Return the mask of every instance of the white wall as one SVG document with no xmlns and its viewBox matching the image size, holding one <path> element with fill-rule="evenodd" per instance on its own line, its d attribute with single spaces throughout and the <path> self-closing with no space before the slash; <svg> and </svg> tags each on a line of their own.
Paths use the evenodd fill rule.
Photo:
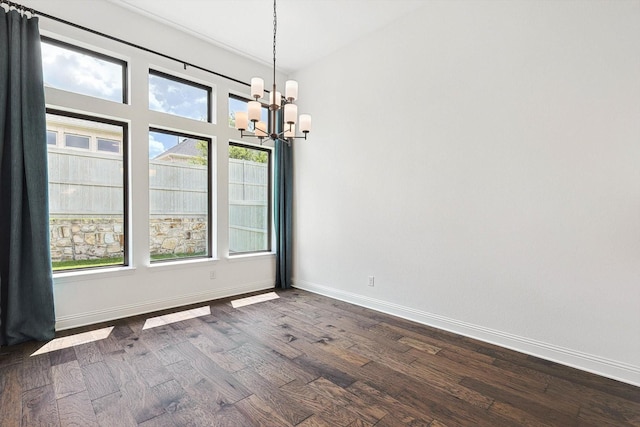
<svg viewBox="0 0 640 427">
<path fill-rule="evenodd" d="M 57 328 L 61 329 L 262 289 L 273 287 L 275 270 L 273 254 L 229 258 L 228 253 L 228 140 L 238 138 L 237 131 L 228 127 L 228 93 L 248 94 L 248 87 L 190 68 L 185 70 L 183 65 L 41 17 L 40 26 L 42 34 L 120 57 L 129 62 L 130 84 L 130 106 L 102 101 L 47 88 L 46 99 L 48 105 L 83 112 L 96 112 L 106 117 L 129 121 L 130 143 L 130 205 L 132 262 L 129 268 L 58 274 L 54 274 L 54 285 Z M 196 132 L 214 139 L 215 158 L 213 222 L 215 259 L 180 263 L 165 263 L 149 266 L 148 129 L 150 125 L 160 125 L 176 130 Z M 200 40 L 132 13 L 105 0 L 82 2 L 59 0 L 31 0 L 20 3 L 46 13 L 222 73 L 243 81 L 249 81 L 252 75 L 269 75 L 269 68 L 213 46 Z M 216 123 L 211 124 L 193 121 L 148 110 L 147 74 L 149 66 L 213 86 L 217 99 L 215 107 Z M 210 279 L 210 271 L 215 271 L 216 279 Z"/>
<path fill-rule="evenodd" d="M 301 110 L 313 113 L 314 127 L 310 140 L 295 146 L 295 239 L 294 280 L 297 286 L 392 313 L 640 385 L 640 42 L 640 1 L 547 2 L 539 1 L 428 1 L 423 8 L 299 72 Z M 368 275 L 375 276 L 375 287 L 367 287 Z"/>
</svg>

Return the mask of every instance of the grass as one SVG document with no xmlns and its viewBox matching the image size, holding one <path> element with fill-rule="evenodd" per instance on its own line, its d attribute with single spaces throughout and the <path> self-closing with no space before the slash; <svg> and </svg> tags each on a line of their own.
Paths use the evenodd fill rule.
<svg viewBox="0 0 640 427">
<path fill-rule="evenodd" d="M 206 252 L 198 252 L 194 253 L 189 253 L 167 254 L 151 254 L 151 261 L 167 260 L 174 259 L 178 259 L 198 257 L 206 256 Z"/>
<path fill-rule="evenodd" d="M 52 262 L 52 267 L 53 271 L 61 271 L 75 269 L 101 267 L 118 265 L 122 265 L 124 262 L 124 257 L 119 257 L 115 258 L 105 258 L 86 260 L 76 260 Z M 196 252 L 198 253 L 162 254 L 151 254 L 151 261 L 174 260 L 186 258 L 199 257 L 206 256 L 206 252 Z"/>
<path fill-rule="evenodd" d="M 52 262 L 52 267 L 53 271 L 58 271 L 82 268 L 87 268 L 108 266 L 115 265 L 122 265 L 124 261 L 123 257 L 119 257 L 115 258 L 105 258 L 85 260 L 74 260 L 66 261 Z"/>
</svg>

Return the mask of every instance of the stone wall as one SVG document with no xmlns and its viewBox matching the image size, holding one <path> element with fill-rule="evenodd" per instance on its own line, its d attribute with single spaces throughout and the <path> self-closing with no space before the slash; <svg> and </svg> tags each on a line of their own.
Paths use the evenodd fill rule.
<svg viewBox="0 0 640 427">
<path fill-rule="evenodd" d="M 106 258 L 115 258 L 123 256 L 124 240 L 124 233 L 122 219 L 106 217 L 102 218 L 50 218 L 50 238 L 51 256 L 53 262 L 62 261 L 82 260 Z"/>
<path fill-rule="evenodd" d="M 124 252 L 124 228 L 122 218 L 101 217 L 97 218 L 88 218 L 50 218 L 50 239 L 52 262 L 89 260 L 94 259 L 122 257 Z M 175 218 L 152 218 L 150 225 L 150 247 L 151 255 L 166 254 L 183 254 L 206 253 L 207 247 L 207 222 L 205 217 L 185 217 Z"/>
<path fill-rule="evenodd" d="M 206 217 L 181 217 L 175 218 L 172 217 L 168 218 L 152 218 L 150 222 L 150 252 L 151 256 L 159 254 L 194 254 L 207 252 L 207 225 Z"/>
</svg>

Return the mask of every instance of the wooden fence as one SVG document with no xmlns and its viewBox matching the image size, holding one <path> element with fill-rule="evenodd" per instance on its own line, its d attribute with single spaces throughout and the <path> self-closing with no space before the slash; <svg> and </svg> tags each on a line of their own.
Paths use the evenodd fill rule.
<svg viewBox="0 0 640 427">
<path fill-rule="evenodd" d="M 229 159 L 229 210 L 230 235 L 229 244 L 230 252 L 248 252 L 269 249 L 269 213 L 268 209 L 269 193 L 269 172 L 267 163 L 260 163 L 235 159 Z"/>
<path fill-rule="evenodd" d="M 49 184 L 50 218 L 97 218 L 104 217 L 106 221 L 112 221 L 114 217 L 123 217 L 123 162 L 119 157 L 90 152 L 86 153 L 61 149 L 49 149 Z M 268 210 L 269 190 L 269 173 L 267 164 L 233 159 L 229 160 L 229 196 L 230 252 L 242 252 L 268 249 L 269 214 Z M 149 197 L 151 221 L 156 223 L 163 218 L 183 218 L 191 220 L 206 220 L 208 199 L 207 192 L 207 166 L 184 163 L 173 163 L 151 160 L 149 168 Z M 152 235 L 157 227 L 150 227 Z"/>
</svg>

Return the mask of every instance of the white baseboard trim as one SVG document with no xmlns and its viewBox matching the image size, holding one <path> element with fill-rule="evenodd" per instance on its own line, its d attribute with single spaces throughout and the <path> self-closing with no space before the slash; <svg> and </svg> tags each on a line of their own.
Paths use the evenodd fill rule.
<svg viewBox="0 0 640 427">
<path fill-rule="evenodd" d="M 302 280 L 292 279 L 293 287 L 319 294 L 423 324 L 496 345 L 609 378 L 634 385 L 640 387 L 640 367 L 550 344 L 504 332 L 430 313 L 381 300 Z"/>
<path fill-rule="evenodd" d="M 160 299 L 148 301 L 142 303 L 125 305 L 99 310 L 65 316 L 56 317 L 56 330 L 63 330 L 139 315 L 161 310 L 213 300 L 268 289 L 274 289 L 274 281 L 260 281 L 227 288 L 215 289 L 204 292 L 183 295 L 173 298 Z"/>
</svg>

